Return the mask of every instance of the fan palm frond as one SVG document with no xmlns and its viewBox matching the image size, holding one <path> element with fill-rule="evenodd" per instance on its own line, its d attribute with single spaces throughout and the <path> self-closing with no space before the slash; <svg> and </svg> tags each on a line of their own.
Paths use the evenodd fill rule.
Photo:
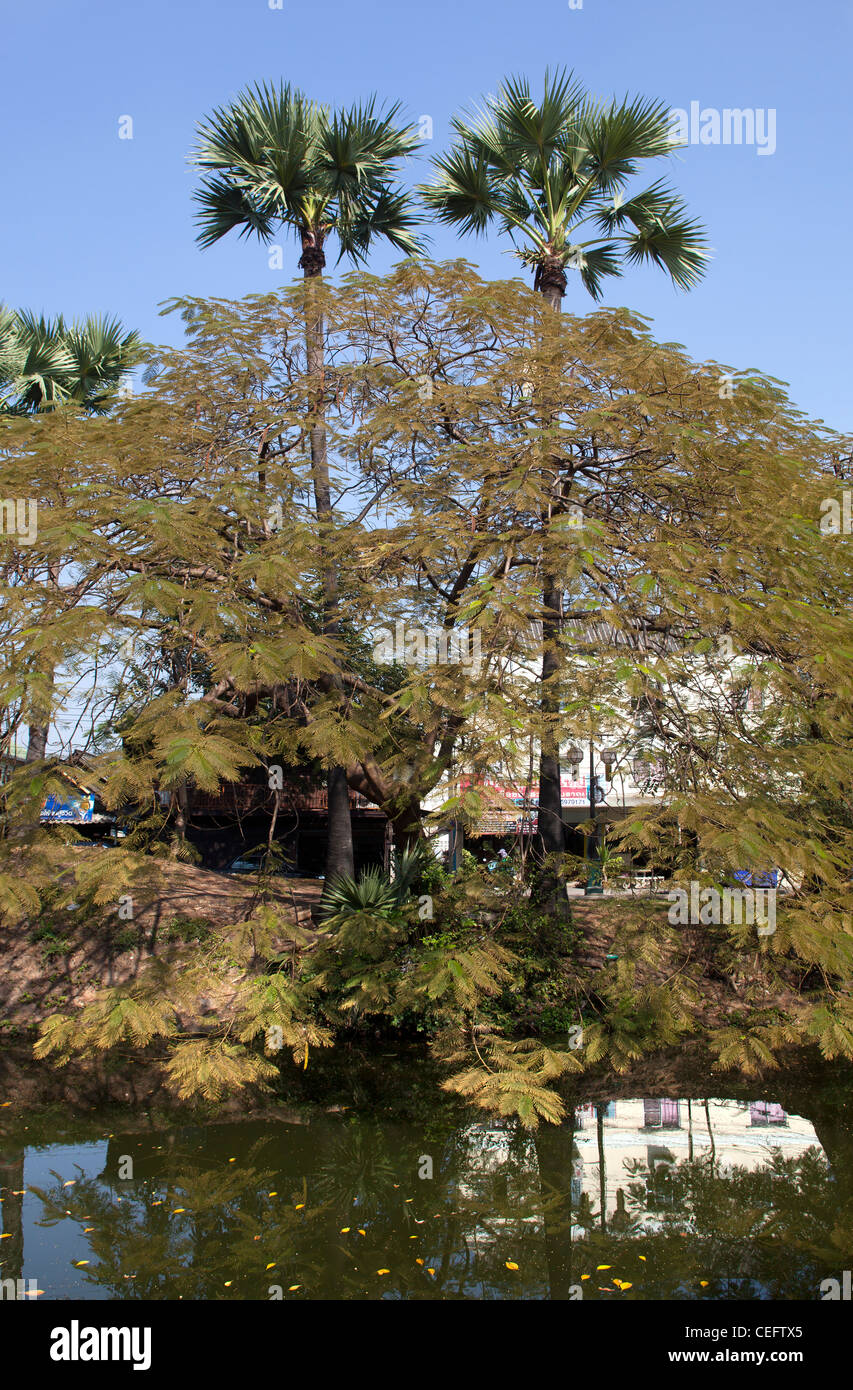
<svg viewBox="0 0 853 1390">
<path fill-rule="evenodd" d="M 689 288 L 701 278 L 708 258 L 703 227 L 690 217 L 674 193 L 661 180 L 627 198 L 624 190 L 643 162 L 672 154 L 670 111 L 663 103 L 643 98 L 605 104 L 591 98 L 569 72 L 546 73 L 542 98 L 533 98 L 527 78 L 511 77 L 471 116 L 453 121 L 454 144 L 434 161 L 434 182 L 420 190 L 424 202 L 441 221 L 456 226 L 465 234 L 483 235 L 493 225 L 510 237 L 523 261 L 534 269 L 536 286 L 555 285 L 555 269 L 572 263 L 580 270 L 583 284 L 594 299 L 601 298 L 603 277 L 622 274 L 626 265 L 650 260 L 666 271 L 678 287 Z M 599 235 L 589 240 L 580 229 L 592 221 Z"/>
<path fill-rule="evenodd" d="M 290 84 L 264 85 L 245 90 L 230 107 L 219 108 L 199 127 L 193 162 L 204 174 L 195 195 L 199 244 L 206 248 L 233 230 L 268 242 L 279 225 L 322 239 L 332 231 L 339 237 L 341 255 L 362 261 L 373 240 L 383 238 L 410 255 L 421 249 L 415 231 L 419 218 L 407 195 L 392 184 L 398 164 L 419 148 L 413 126 L 401 124 L 399 104 L 380 109 L 374 99 L 337 112 L 312 101 Z"/>
</svg>

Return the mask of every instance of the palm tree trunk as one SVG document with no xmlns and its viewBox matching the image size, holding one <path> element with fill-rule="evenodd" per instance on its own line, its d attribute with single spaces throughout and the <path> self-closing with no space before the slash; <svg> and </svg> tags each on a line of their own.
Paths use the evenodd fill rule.
<svg viewBox="0 0 853 1390">
<path fill-rule="evenodd" d="M 308 374 L 317 381 L 317 390 L 309 438 L 316 513 L 321 533 L 332 525 L 332 508 L 323 402 L 324 362 L 324 327 L 321 309 L 313 301 L 311 281 L 321 275 L 325 262 L 321 235 L 303 232 L 301 265 L 306 283 L 306 349 Z M 354 876 L 354 856 L 349 794 L 345 768 L 333 765 L 327 775 L 327 845 L 325 871 L 325 884 L 341 876 Z M 334 637 L 340 631 L 337 619 L 338 591 L 336 570 L 333 561 L 324 559 L 322 573 L 324 635 Z M 337 685 L 342 695 L 342 683 L 338 680 Z"/>
<path fill-rule="evenodd" d="M 30 724 L 28 728 L 28 744 L 25 756 L 25 763 L 39 761 L 45 758 L 50 724 L 49 718 L 45 723 Z M 56 587 L 59 583 L 60 567 L 58 562 L 52 560 L 48 565 L 48 576 L 51 583 Z M 53 686 L 55 671 L 52 666 L 46 673 L 49 686 Z"/>
<path fill-rule="evenodd" d="M 559 881 L 559 860 L 565 849 L 565 833 L 562 819 L 559 716 L 560 710 L 559 692 L 556 686 L 559 664 L 558 650 L 562 624 L 562 586 L 558 577 L 546 572 L 543 578 L 543 647 L 540 692 L 540 711 L 542 718 L 540 758 L 538 830 L 539 848 L 545 862 L 534 891 L 539 904 L 550 912 L 567 919 L 570 915 L 568 901 Z M 537 266 L 535 286 L 555 312 L 560 313 L 567 278 L 561 264 Z"/>
<path fill-rule="evenodd" d="M 539 845 L 545 861 L 537 887 L 537 900 L 550 911 L 563 914 L 563 904 L 567 915 L 568 903 L 565 893 L 561 894 L 557 863 L 565 848 L 560 792 L 559 717 L 560 703 L 556 680 L 559 667 L 558 648 L 560 628 L 561 592 L 556 581 L 546 576 L 543 598 L 543 647 L 541 673 L 540 702 L 542 725 L 540 740 L 540 764 L 538 830 Z"/>
</svg>

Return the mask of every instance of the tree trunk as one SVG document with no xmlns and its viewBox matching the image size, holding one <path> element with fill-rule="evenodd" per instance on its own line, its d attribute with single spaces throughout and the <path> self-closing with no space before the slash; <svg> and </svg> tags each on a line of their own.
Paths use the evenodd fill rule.
<svg viewBox="0 0 853 1390">
<path fill-rule="evenodd" d="M 25 756 L 25 763 L 39 761 L 45 758 L 50 724 L 50 718 L 44 723 L 30 724 L 28 728 L 28 744 Z M 58 587 L 60 572 L 60 565 L 56 560 L 48 563 L 48 577 L 52 584 Z M 48 685 L 52 688 L 55 674 L 55 668 L 51 667 L 47 674 Z"/>
<path fill-rule="evenodd" d="M 533 1137 L 536 1151 L 543 1208 L 545 1252 L 549 1283 L 550 1300 L 565 1301 L 572 1298 L 572 1237 L 573 1217 L 571 1189 L 575 1151 L 574 1138 L 575 1113 L 573 1109 L 570 1118 L 561 1125 L 540 1124 Z"/>
<path fill-rule="evenodd" d="M 559 667 L 558 651 L 562 624 L 562 586 L 558 578 L 546 572 L 543 578 L 543 647 L 540 695 L 540 711 L 542 718 L 540 753 L 538 840 L 540 852 L 545 860 L 534 888 L 535 900 L 547 911 L 567 920 L 570 916 L 568 900 L 559 878 L 559 861 L 565 850 L 565 834 L 562 820 L 560 788 L 560 706 L 557 678 Z M 537 267 L 534 288 L 541 293 L 553 310 L 559 314 L 566 285 L 566 277 L 560 260 L 555 256 Z"/>
<path fill-rule="evenodd" d="M 23 1148 L 7 1148 L 0 1151 L 0 1190 L 3 1200 L 0 1210 L 0 1229 L 4 1237 L 2 1244 L 2 1262 L 0 1266 L 0 1278 L 17 1279 L 22 1278 L 24 1255 L 24 1239 L 22 1213 L 25 1154 Z"/>
<path fill-rule="evenodd" d="M 354 854 L 348 784 L 345 770 L 341 766 L 330 768 L 327 777 L 328 825 L 328 836 L 325 867 L 325 882 L 329 883 L 342 876 L 354 877 Z"/>
<path fill-rule="evenodd" d="M 25 758 L 26 763 L 43 760 L 46 755 L 46 747 L 49 730 L 49 725 L 30 725 L 28 729 L 28 743 Z"/>
<path fill-rule="evenodd" d="M 544 599 L 540 708 L 541 716 L 538 839 L 543 861 L 536 890 L 537 901 L 549 911 L 568 916 L 568 901 L 559 880 L 557 861 L 564 852 L 565 842 L 560 793 L 559 720 L 560 705 L 557 679 L 559 666 L 558 647 L 560 632 L 561 591 L 556 581 L 547 577 Z"/>
<path fill-rule="evenodd" d="M 395 849 L 399 852 L 410 849 L 422 839 L 422 809 L 419 801 L 411 801 L 400 807 L 391 808 L 387 812 L 393 828 Z"/>
<path fill-rule="evenodd" d="M 300 263 L 306 283 L 306 349 L 308 374 L 317 381 L 317 396 L 313 405 L 314 422 L 309 434 L 315 507 L 321 533 L 332 524 L 332 507 L 322 394 L 324 389 L 324 324 L 321 310 L 312 303 L 311 281 L 321 276 L 325 263 L 321 234 L 303 231 Z M 325 869 L 325 884 L 340 876 L 354 877 L 354 856 L 351 819 L 346 771 L 342 766 L 332 766 L 327 775 L 327 845 Z M 338 591 L 336 570 L 333 561 L 324 559 L 322 574 L 323 596 L 323 634 L 334 638 L 339 629 L 337 618 Z M 337 686 L 342 696 L 343 686 L 338 680 Z"/>
</svg>

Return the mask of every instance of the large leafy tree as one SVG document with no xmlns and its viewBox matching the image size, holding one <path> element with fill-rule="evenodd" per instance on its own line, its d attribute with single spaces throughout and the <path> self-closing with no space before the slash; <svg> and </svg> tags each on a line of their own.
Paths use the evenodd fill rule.
<svg viewBox="0 0 853 1390">
<path fill-rule="evenodd" d="M 49 518 L 9 582 L 0 565 L 0 702 L 11 707 L 47 652 L 91 694 L 93 722 L 124 730 L 101 764 L 109 805 L 152 805 L 154 787 L 214 792 L 258 764 L 340 763 L 406 834 L 435 790 L 458 776 L 458 794 L 435 814 L 477 821 L 498 801 L 480 784 L 502 766 L 509 782 L 535 781 L 529 750 L 543 729 L 534 674 L 541 666 L 540 572 L 553 571 L 569 598 L 559 671 L 567 733 L 595 718 L 629 760 L 646 745 L 661 765 L 659 803 L 627 810 L 622 843 L 669 864 L 682 881 L 721 885 L 734 868 L 780 867 L 795 888 L 766 939 L 746 922 L 686 930 L 658 911 L 614 921 L 616 966 L 563 960 L 565 944 L 548 919 L 479 879 L 436 891 L 435 927 L 365 913 L 304 954 L 305 978 L 266 970 L 293 929 L 269 901 L 268 955 L 245 933 L 176 972 L 161 958 L 134 987 L 50 1026 L 45 1051 L 164 1037 L 182 1093 L 269 1075 L 261 1052 L 266 1026 L 278 1024 L 297 1059 L 348 1015 L 362 1027 L 420 1015 L 448 1058 L 471 1060 L 454 1085 L 479 1104 L 533 1121 L 561 1115 L 553 1083 L 572 1064 L 532 1039 L 501 1037 L 489 1000 L 506 985 L 506 948 L 535 939 L 537 955 L 557 935 L 565 998 L 594 1000 L 584 1018 L 584 1060 L 624 1068 L 643 1051 L 677 1042 L 717 999 L 702 962 L 732 982 L 712 1045 L 722 1067 L 763 1067 L 790 1038 L 853 1057 L 851 912 L 853 580 L 843 537 L 820 532 L 826 498 L 839 499 L 850 445 L 804 419 L 771 381 L 740 373 L 732 400 L 720 399 L 717 364 L 697 365 L 621 310 L 559 316 L 517 283 L 488 286 L 467 266 L 408 261 L 387 278 L 354 275 L 326 293 L 329 458 L 348 460 L 354 490 L 326 548 L 340 582 L 342 633 L 333 644 L 321 634 L 317 584 L 318 521 L 312 499 L 302 287 L 237 303 L 184 301 L 189 342 L 159 358 L 149 393 L 120 412 L 95 420 L 60 411 L 0 421 L 0 457 L 9 494 L 37 498 Z M 10 922 L 74 898 L 96 919 L 157 865 L 132 845 L 74 860 L 57 827 L 0 842 L 0 909 Z M 410 634 L 472 628 L 483 648 L 477 664 L 413 649 L 392 666 L 370 649 L 379 627 Z M 574 472 L 586 526 L 539 525 L 547 483 L 541 441 Z M 240 1023 L 190 1041 L 172 1016 L 239 977 Z M 60 595 L 33 579 L 34 569 L 70 552 Z M 287 533 L 263 526 L 269 487 L 284 501 Z M 4 790 L 12 827 L 27 778 Z M 548 383 L 546 395 L 526 393 L 524 370 Z M 630 707 L 640 701 L 653 717 L 632 731 Z M 187 645 L 194 655 L 174 672 L 165 657 Z M 268 440 L 266 493 L 253 464 Z M 131 634 L 140 658 L 124 666 L 117 659 Z M 334 700 L 334 672 L 350 695 L 343 712 Z"/>
<path fill-rule="evenodd" d="M 310 438 L 316 516 L 327 526 L 335 524 L 324 417 L 323 311 L 310 285 L 326 266 L 325 244 L 333 234 L 342 257 L 363 261 L 376 240 L 382 239 L 409 255 L 419 248 L 414 232 L 417 219 L 409 198 L 393 181 L 397 164 L 418 147 L 412 128 L 398 124 L 399 106 L 379 109 L 374 99 L 344 111 L 332 111 L 285 83 L 276 88 L 265 84 L 246 91 L 229 107 L 217 109 L 199 128 L 195 162 L 204 172 L 197 194 L 200 245 L 208 247 L 233 230 L 269 243 L 280 228 L 294 232 L 301 247 L 299 263 L 306 281 L 305 326 L 308 369 L 315 382 Z M 328 772 L 328 838 L 326 881 L 353 872 L 353 851 L 346 769 L 335 765 Z M 339 634 L 337 577 L 334 566 L 324 559 L 322 567 L 325 636 L 333 638 Z"/>
<path fill-rule="evenodd" d="M 577 268 L 586 291 L 599 300 L 606 277 L 621 275 L 628 265 L 651 263 L 666 271 L 678 287 L 688 289 L 701 279 L 707 257 L 703 230 L 663 178 L 636 192 L 630 187 L 642 164 L 671 155 L 673 147 L 668 109 L 661 103 L 643 98 L 605 104 L 592 98 L 569 73 L 546 74 L 542 98 L 536 101 L 525 78 L 509 78 L 472 119 L 454 119 L 455 140 L 450 150 L 435 160 L 436 180 L 421 193 L 439 219 L 467 233 L 482 234 L 493 228 L 509 236 L 520 259 L 534 271 L 534 287 L 558 311 L 567 287 L 567 268 Z M 547 723 L 541 749 L 539 820 L 543 852 L 560 853 L 563 847 L 558 739 L 557 647 L 561 629 L 562 594 L 554 573 L 544 573 L 542 590 L 545 637 L 542 671 L 542 711 Z M 571 490 L 571 476 L 554 467 L 552 494 L 541 521 L 548 526 L 554 502 L 560 511 Z M 554 901 L 555 880 L 546 874 L 542 891 Z"/>
</svg>

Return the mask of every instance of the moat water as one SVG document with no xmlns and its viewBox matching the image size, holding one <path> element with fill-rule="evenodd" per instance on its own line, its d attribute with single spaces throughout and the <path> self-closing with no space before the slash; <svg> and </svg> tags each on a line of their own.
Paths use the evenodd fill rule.
<svg viewBox="0 0 853 1390">
<path fill-rule="evenodd" d="M 62 1299 L 352 1299 L 818 1300 L 853 1266 L 853 1072 L 817 1061 L 773 1073 L 767 1082 L 716 1076 L 700 1065 L 647 1068 L 633 1076 L 582 1082 L 568 1097 L 571 1119 L 533 1134 L 465 1107 L 440 1090 L 436 1069 L 417 1051 L 391 1045 L 334 1057 L 298 1079 L 286 1100 L 254 1119 L 193 1118 L 125 1107 L 72 1114 L 56 1104 L 25 1109 L 10 1095 L 0 1096 L 0 1291 L 7 1297 Z"/>
</svg>

